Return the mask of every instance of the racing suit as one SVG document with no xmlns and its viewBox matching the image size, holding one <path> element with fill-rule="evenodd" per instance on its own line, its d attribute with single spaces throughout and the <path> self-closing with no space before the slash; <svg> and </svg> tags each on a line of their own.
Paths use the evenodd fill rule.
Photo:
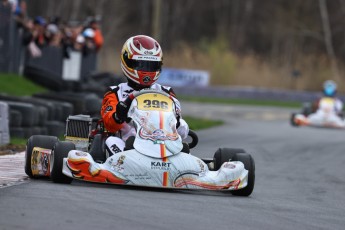
<svg viewBox="0 0 345 230">
<path fill-rule="evenodd" d="M 344 126 L 344 122 L 342 118 L 343 103 L 340 99 L 336 98 L 328 97 L 324 97 L 317 101 L 316 103 L 317 109 L 315 113 L 309 115 L 308 118 L 309 122 L 313 124 L 320 125 L 325 122 L 335 124 L 333 125 L 340 126 Z"/>
<path fill-rule="evenodd" d="M 116 106 L 119 101 L 123 101 L 127 98 L 129 94 L 136 91 L 126 83 L 122 83 L 117 86 L 111 86 L 105 94 L 102 103 L 101 114 L 104 124 L 105 128 L 110 132 L 116 135 L 108 137 L 105 143 L 109 156 L 115 154 L 124 150 L 125 145 L 125 141 L 131 136 L 135 136 L 136 132 L 135 128 L 129 123 L 125 123 L 119 124 L 114 120 L 113 115 L 116 111 Z M 181 109 L 180 104 L 175 95 L 171 87 L 168 87 L 155 83 L 149 88 L 157 90 L 160 90 L 171 95 L 175 103 L 176 107 L 176 112 L 179 117 L 179 124 L 177 131 L 182 139 L 186 139 L 188 135 L 189 129 L 188 124 L 181 118 L 180 113 Z"/>
</svg>

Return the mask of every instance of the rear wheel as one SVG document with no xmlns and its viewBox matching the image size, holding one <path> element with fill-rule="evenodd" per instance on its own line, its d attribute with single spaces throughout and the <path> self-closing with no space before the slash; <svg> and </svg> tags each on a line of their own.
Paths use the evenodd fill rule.
<svg viewBox="0 0 345 230">
<path fill-rule="evenodd" d="M 220 169 L 221 165 L 225 162 L 227 162 L 233 159 L 234 155 L 237 153 L 245 153 L 245 151 L 244 149 L 236 148 L 220 148 L 215 152 L 213 160 L 214 162 L 214 170 L 216 171 Z"/>
<path fill-rule="evenodd" d="M 74 150 L 75 150 L 75 146 L 74 143 L 65 141 L 58 141 L 53 148 L 51 155 L 50 164 L 50 176 L 53 182 L 58 183 L 69 184 L 71 183 L 73 179 L 67 176 L 62 173 L 63 163 L 63 158 L 67 158 L 69 151 Z"/>
<path fill-rule="evenodd" d="M 244 165 L 245 169 L 248 170 L 248 182 L 246 187 L 238 190 L 235 190 L 231 191 L 232 194 L 236 196 L 249 196 L 252 192 L 254 188 L 255 178 L 255 163 L 251 155 L 247 153 L 238 153 L 233 155 L 232 161 L 241 161 Z"/>
<path fill-rule="evenodd" d="M 39 147 L 47 149 L 52 149 L 56 142 L 60 141 L 59 140 L 58 138 L 54 136 L 34 135 L 29 138 L 26 145 L 25 160 L 25 172 L 30 178 L 34 178 L 34 175 L 32 174 L 31 163 L 32 151 L 34 147 Z"/>
</svg>

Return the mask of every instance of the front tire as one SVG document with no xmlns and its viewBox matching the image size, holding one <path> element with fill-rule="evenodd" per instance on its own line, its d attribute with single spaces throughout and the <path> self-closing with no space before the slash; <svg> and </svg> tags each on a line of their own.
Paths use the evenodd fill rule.
<svg viewBox="0 0 345 230">
<path fill-rule="evenodd" d="M 51 161 L 50 168 L 50 177 L 54 183 L 58 183 L 69 184 L 71 183 L 73 179 L 67 176 L 62 173 L 63 163 L 63 158 L 67 158 L 69 151 L 74 150 L 76 149 L 74 143 L 66 141 L 60 141 L 55 144 L 51 154 L 51 158 L 50 163 Z"/>
<path fill-rule="evenodd" d="M 233 161 L 241 161 L 244 165 L 245 169 L 248 170 L 248 182 L 246 187 L 238 190 L 234 190 L 230 193 L 236 196 L 249 196 L 252 192 L 254 188 L 255 180 L 255 163 L 251 155 L 247 153 L 238 153 L 236 154 L 235 154 L 232 160 Z"/>
<path fill-rule="evenodd" d="M 213 160 L 214 164 L 214 169 L 215 171 L 219 170 L 223 163 L 228 162 L 233 159 L 234 155 L 238 153 L 245 153 L 245 151 L 244 149 L 236 148 L 220 148 L 215 152 Z"/>
<path fill-rule="evenodd" d="M 28 139 L 26 146 L 25 157 L 25 173 L 31 178 L 35 178 L 35 177 L 32 173 L 31 163 L 32 151 L 34 147 L 38 147 L 48 149 L 52 149 L 56 142 L 60 141 L 59 140 L 58 138 L 54 136 L 34 135 Z"/>
<path fill-rule="evenodd" d="M 295 127 L 296 127 L 300 126 L 295 122 L 295 119 L 296 113 L 292 113 L 290 119 L 290 124 Z"/>
</svg>

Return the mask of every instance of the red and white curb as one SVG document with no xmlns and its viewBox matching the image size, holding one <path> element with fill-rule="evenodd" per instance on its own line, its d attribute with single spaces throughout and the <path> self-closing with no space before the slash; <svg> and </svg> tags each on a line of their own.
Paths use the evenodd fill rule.
<svg viewBox="0 0 345 230">
<path fill-rule="evenodd" d="M 24 169 L 25 163 L 25 152 L 20 152 L 20 153 L 9 155 L 0 156 L 0 188 L 1 188 L 13 185 L 23 181 L 27 179 L 28 177 L 25 173 Z"/>
</svg>

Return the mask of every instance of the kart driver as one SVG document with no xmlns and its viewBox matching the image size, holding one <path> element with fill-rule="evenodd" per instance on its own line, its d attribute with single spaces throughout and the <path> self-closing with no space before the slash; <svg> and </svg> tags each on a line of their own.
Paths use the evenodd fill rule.
<svg viewBox="0 0 345 230">
<path fill-rule="evenodd" d="M 323 92 L 324 96 L 318 100 L 314 102 L 313 108 L 316 113 L 323 111 L 327 111 L 332 112 L 337 115 L 341 117 L 342 117 L 343 103 L 340 99 L 336 97 L 337 89 L 337 84 L 332 80 L 328 80 L 324 82 L 323 87 Z"/>
<path fill-rule="evenodd" d="M 161 47 L 157 41 L 149 36 L 139 35 L 129 38 L 124 44 L 121 53 L 121 68 L 127 79 L 127 83 L 122 83 L 117 86 L 110 86 L 105 94 L 102 102 L 101 115 L 106 129 L 110 132 L 116 134 L 105 139 L 106 148 L 110 156 L 124 150 L 125 142 L 127 138 L 136 134 L 135 128 L 129 123 L 126 122 L 127 118 L 127 113 L 129 109 L 130 105 L 126 104 L 125 100 L 130 93 L 146 88 L 161 90 L 171 95 L 175 101 L 176 109 L 176 116 L 178 121 L 177 126 L 177 131 L 182 139 L 186 139 L 188 135 L 189 129 L 188 124 L 181 118 L 180 111 L 180 104 L 174 92 L 171 87 L 163 86 L 155 82 L 158 80 L 162 65 L 163 55 Z"/>
</svg>

